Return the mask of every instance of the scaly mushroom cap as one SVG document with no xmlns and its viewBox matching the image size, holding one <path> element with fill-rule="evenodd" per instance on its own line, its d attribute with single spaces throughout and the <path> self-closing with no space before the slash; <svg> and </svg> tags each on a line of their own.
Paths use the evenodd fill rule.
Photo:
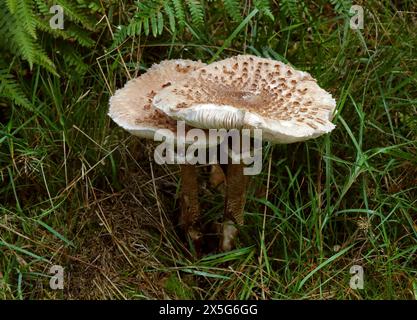
<svg viewBox="0 0 417 320">
<path fill-rule="evenodd" d="M 158 64 L 155 64 L 139 77 L 127 82 L 123 88 L 116 91 L 114 95 L 110 98 L 110 106 L 108 114 L 118 125 L 134 135 L 145 138 L 153 139 L 155 132 L 160 129 L 168 129 L 177 135 L 177 124 L 175 120 L 171 119 L 162 112 L 156 109 L 152 105 L 152 99 L 158 91 L 186 78 L 191 72 L 206 65 L 200 61 L 180 60 L 165 60 Z"/>
<path fill-rule="evenodd" d="M 263 138 L 276 143 L 290 143 L 310 139 L 331 131 L 335 127 L 331 122 L 336 103 L 330 94 L 321 88 L 310 74 L 295 69 L 278 61 L 247 55 L 241 55 L 216 62 L 193 72 L 185 79 L 161 90 L 153 99 L 153 105 L 172 118 L 184 120 L 190 125 L 202 128 L 257 128 L 263 130 Z"/>
</svg>

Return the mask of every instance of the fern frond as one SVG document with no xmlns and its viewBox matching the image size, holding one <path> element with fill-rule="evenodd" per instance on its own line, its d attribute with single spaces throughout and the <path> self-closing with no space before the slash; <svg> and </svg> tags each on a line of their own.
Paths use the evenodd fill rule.
<svg viewBox="0 0 417 320">
<path fill-rule="evenodd" d="M 177 16 L 178 25 L 182 28 L 185 26 L 186 22 L 186 18 L 184 6 L 182 0 L 172 0 L 173 5 L 175 10 L 176 18 Z"/>
<path fill-rule="evenodd" d="M 50 6 L 47 4 L 46 4 L 44 0 L 34 0 L 34 2 L 37 8 L 40 13 L 46 16 L 50 14 Z M 16 0 L 12 0 L 14 1 Z"/>
<path fill-rule="evenodd" d="M 38 29 L 46 33 L 51 34 L 55 38 L 61 38 L 65 40 L 70 40 L 75 41 L 82 46 L 87 47 L 92 47 L 95 42 L 88 35 L 84 30 L 75 25 L 71 25 L 64 30 L 58 29 L 54 29 L 50 27 L 48 22 L 37 17 L 36 21 Z"/>
<path fill-rule="evenodd" d="M 36 33 L 36 24 L 35 15 L 32 8 L 31 0 L 17 0 L 16 4 L 15 11 L 14 13 L 18 22 L 22 25 L 24 29 L 31 37 L 35 39 L 37 38 Z"/>
<path fill-rule="evenodd" d="M 162 13 L 159 11 L 157 14 L 157 23 L 158 35 L 161 35 L 163 31 L 164 23 L 164 19 Z"/>
<path fill-rule="evenodd" d="M 158 28 L 157 19 L 155 14 L 154 14 L 150 16 L 151 25 L 152 33 L 154 37 L 157 37 L 158 33 Z"/>
<path fill-rule="evenodd" d="M 137 7 L 138 11 L 130 22 L 127 26 L 119 26 L 117 30 L 114 34 L 113 44 L 112 47 L 116 47 L 126 40 L 127 37 L 132 36 L 139 35 L 143 27 L 143 31 L 147 37 L 151 31 L 154 37 L 162 34 L 164 23 L 163 15 L 161 11 L 165 8 L 163 1 L 159 0 L 160 1 L 137 2 Z"/>
<path fill-rule="evenodd" d="M 160 26 L 161 22 L 163 25 L 163 20 L 161 21 L 161 15 L 159 15 L 163 7 L 162 1 L 151 1 L 149 2 L 140 2 L 137 4 L 138 8 L 138 13 L 134 16 L 138 20 L 142 20 L 144 28 L 145 35 L 148 35 L 151 29 L 154 38 L 161 33 L 164 25 Z"/>
<path fill-rule="evenodd" d="M 292 19 L 296 22 L 300 22 L 300 15 L 299 8 L 297 4 L 297 0 L 282 0 L 280 3 L 280 5 L 281 9 L 284 14 Z"/>
<path fill-rule="evenodd" d="M 142 20 L 137 21 L 133 20 L 126 26 L 118 26 L 117 29 L 114 33 L 113 43 L 112 48 L 114 48 L 118 46 L 126 40 L 129 36 L 133 36 L 138 35 L 141 33 L 143 22 Z"/>
<path fill-rule="evenodd" d="M 35 42 L 33 38 L 28 34 L 26 32 L 22 27 L 22 26 L 16 23 L 13 23 L 14 28 L 13 33 L 13 37 L 10 38 L 10 48 L 12 52 L 19 55 L 23 58 L 28 61 L 31 69 L 33 68 L 33 65 L 36 59 Z"/>
<path fill-rule="evenodd" d="M 165 13 L 168 17 L 170 29 L 174 34 L 176 30 L 176 22 L 175 17 L 174 10 L 169 2 L 170 1 L 163 1 L 165 2 L 163 4 Z"/>
<path fill-rule="evenodd" d="M 263 14 L 270 18 L 273 22 L 275 19 L 271 9 L 270 2 L 269 0 L 255 0 L 254 3 L 255 7 Z"/>
<path fill-rule="evenodd" d="M 241 12 L 240 1 L 236 0 L 223 0 L 224 8 L 225 6 L 226 11 L 231 18 L 236 22 L 240 22 L 242 19 Z"/>
<path fill-rule="evenodd" d="M 150 31 L 149 22 L 149 17 L 145 17 L 143 18 L 143 22 L 144 32 L 147 37 L 148 36 Z"/>
<path fill-rule="evenodd" d="M 69 70 L 73 69 L 80 75 L 82 75 L 86 73 L 88 69 L 88 65 L 85 63 L 83 58 L 77 51 L 74 47 L 66 44 L 64 44 L 61 46 L 65 53 L 63 56 L 63 59 L 66 64 L 70 66 L 70 68 L 66 68 L 64 69 Z"/>
<path fill-rule="evenodd" d="M 13 101 L 17 105 L 26 107 L 30 109 L 32 108 L 30 101 L 27 98 L 19 84 L 14 79 L 12 75 L 10 75 L 8 71 L 4 69 L 0 69 L 0 97 Z"/>
<path fill-rule="evenodd" d="M 200 27 L 204 25 L 204 9 L 202 5 L 199 0 L 186 0 L 187 5 L 188 5 L 193 24 L 194 25 L 198 27 Z"/>
<path fill-rule="evenodd" d="M 77 8 L 77 6 L 71 3 L 66 0 L 57 0 L 56 3 L 60 5 L 64 9 L 65 17 L 67 17 L 72 21 L 80 23 L 83 27 L 91 31 L 94 31 L 94 23 Z"/>
<path fill-rule="evenodd" d="M 17 6 L 17 0 L 6 0 L 6 4 L 10 12 L 13 14 L 15 13 Z"/>
<path fill-rule="evenodd" d="M 67 33 L 69 37 L 75 39 L 77 43 L 78 43 L 82 46 L 86 47 L 90 47 L 94 46 L 95 42 L 91 37 L 89 37 L 87 33 L 81 28 L 76 25 L 70 25 L 66 30 Z"/>
<path fill-rule="evenodd" d="M 34 43 L 35 53 L 35 63 L 43 67 L 48 71 L 53 74 L 57 76 L 59 76 L 57 72 L 56 73 L 55 65 L 52 61 L 48 56 L 45 51 L 38 43 Z"/>
<path fill-rule="evenodd" d="M 38 64 L 49 70 L 51 72 L 56 74 L 53 62 L 50 60 L 45 52 L 31 35 L 27 31 L 24 25 L 18 19 L 17 13 L 19 10 L 18 8 L 16 12 L 16 16 L 12 14 L 8 11 L 3 9 L 4 10 L 0 10 L 0 32 L 6 37 L 3 39 L 5 47 L 12 53 L 22 57 L 24 60 L 28 61 L 30 68 L 32 69 L 34 64 Z M 37 23 L 34 15 L 33 16 L 36 26 Z"/>
<path fill-rule="evenodd" d="M 80 0 L 75 1 L 65 0 L 6 0 L 6 4 L 0 7 L 0 49 L 7 57 L 14 55 L 28 62 L 30 69 L 32 69 L 34 65 L 38 65 L 54 75 L 58 76 L 55 65 L 48 55 L 44 43 L 50 45 L 51 37 L 56 38 L 60 38 L 71 43 L 72 51 L 68 50 L 61 50 L 65 43 L 60 46 L 52 46 L 53 50 L 59 51 L 63 61 L 79 71 L 86 70 L 86 65 L 82 62 L 82 58 L 78 56 L 73 52 L 78 46 L 73 47 L 73 44 L 89 47 L 93 46 L 95 43 L 89 36 L 88 30 L 94 30 L 95 17 L 86 15 L 84 12 L 92 12 L 85 9 L 90 7 L 92 3 L 97 5 L 97 0 L 90 1 Z M 9 76 L 2 72 L 2 80 L 5 84 L 2 88 L 2 97 L 8 97 L 17 103 L 21 105 L 27 103 L 22 98 L 18 91 L 18 87 L 11 81 Z M 65 29 L 63 30 L 50 28 L 49 21 L 51 15 L 50 8 L 53 4 L 57 4 L 63 7 L 66 20 Z M 42 43 L 37 37 L 38 32 L 42 33 Z M 16 98 L 13 98 L 13 92 L 17 92 Z M 23 61 L 16 60 L 20 63 Z"/>
</svg>

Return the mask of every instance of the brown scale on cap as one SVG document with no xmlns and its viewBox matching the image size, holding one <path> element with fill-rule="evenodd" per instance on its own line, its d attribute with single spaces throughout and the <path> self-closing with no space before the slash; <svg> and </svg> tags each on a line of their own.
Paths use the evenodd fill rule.
<svg viewBox="0 0 417 320">
<path fill-rule="evenodd" d="M 180 63 L 176 63 L 175 68 L 175 70 L 179 73 L 185 73 L 185 74 L 190 72 L 191 71 L 196 69 L 194 68 L 190 65 L 185 65 Z"/>
<path fill-rule="evenodd" d="M 144 123 L 152 123 L 154 127 L 161 128 L 165 128 L 170 130 L 174 132 L 176 131 L 176 121 L 166 116 L 162 112 L 158 110 L 154 110 L 153 112 L 149 113 L 143 117 L 140 118 L 135 120 L 136 125 L 140 125 Z M 151 107 L 150 104 L 149 107 Z"/>
<path fill-rule="evenodd" d="M 272 133 L 281 130 L 277 137 L 281 139 L 282 134 L 295 137 L 290 141 L 298 141 L 296 137 L 304 135 L 308 137 L 331 131 L 335 127 L 330 121 L 335 105 L 335 101 L 328 92 L 319 87 L 316 81 L 307 73 L 297 70 L 286 64 L 273 60 L 246 55 L 229 58 L 212 64 L 192 73 L 184 80 L 160 91 L 153 100 L 154 106 L 169 115 L 188 121 L 194 125 L 206 128 L 211 127 L 215 128 L 225 126 L 231 128 L 235 126 L 245 126 L 246 119 L 246 114 L 266 120 L 250 122 L 255 126 L 262 125 L 262 121 L 266 121 Z M 291 124 L 304 127 L 305 129 L 292 129 Z M 239 116 L 238 112 L 244 111 L 245 117 L 243 121 Z M 290 121 L 295 120 L 290 124 L 284 124 L 281 120 Z M 308 128 L 319 129 L 316 133 L 311 132 Z M 189 108 L 193 111 L 186 113 L 182 111 Z M 229 117 L 224 121 L 223 115 Z M 223 107 L 226 113 L 222 113 Z"/>
<path fill-rule="evenodd" d="M 122 127 L 140 136 L 142 130 L 147 129 L 151 130 L 166 129 L 176 132 L 176 122 L 152 106 L 152 100 L 157 93 L 162 89 L 170 87 L 174 83 L 182 80 L 193 71 L 205 66 L 203 63 L 189 60 L 165 60 L 158 64 L 152 66 L 148 71 L 137 78 L 127 82 L 125 86 L 121 89 L 116 91 L 115 95 L 111 97 L 109 113 L 113 120 Z"/>
<path fill-rule="evenodd" d="M 186 108 L 191 104 L 200 104 L 209 102 L 214 104 L 223 105 L 230 105 L 236 107 L 243 107 L 249 111 L 281 120 L 291 118 L 290 114 L 283 113 L 283 108 L 295 106 L 306 103 L 302 100 L 292 105 L 291 97 L 305 94 L 308 88 L 297 89 L 297 85 L 303 80 L 302 76 L 294 76 L 294 72 L 290 70 L 288 66 L 282 65 L 278 62 L 257 62 L 253 63 L 256 59 L 251 57 L 249 61 L 239 61 L 238 59 L 229 67 L 223 64 L 221 67 L 215 66 L 213 69 L 221 72 L 215 74 L 209 73 L 204 69 L 200 70 L 198 83 L 192 78 L 187 82 L 183 84 L 183 88 L 188 88 L 189 90 L 180 90 L 179 93 L 182 94 L 189 103 L 183 102 L 178 104 L 176 108 Z M 275 77 L 281 74 L 280 70 L 284 70 L 288 69 L 285 74 L 292 78 L 279 77 Z M 253 71 L 249 73 L 250 66 L 253 66 Z M 205 88 L 205 91 L 199 90 L 200 86 Z"/>
</svg>

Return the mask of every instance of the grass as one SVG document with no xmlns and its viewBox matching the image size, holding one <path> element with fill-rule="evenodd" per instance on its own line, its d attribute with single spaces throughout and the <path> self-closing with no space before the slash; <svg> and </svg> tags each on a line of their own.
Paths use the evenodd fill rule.
<svg viewBox="0 0 417 320">
<path fill-rule="evenodd" d="M 311 16 L 297 22 L 284 15 L 276 3 L 272 2 L 273 21 L 267 19 L 248 3 L 241 23 L 225 21 L 221 10 L 208 9 L 205 28 L 191 28 L 192 32 L 172 33 L 167 29 L 158 37 L 134 36 L 112 50 L 110 30 L 126 18 L 121 9 L 127 2 L 108 11 L 104 19 L 97 19 L 101 32 L 97 33 L 97 45 L 83 56 L 89 70 L 81 77 L 60 65 L 61 79 L 35 66 L 29 76 L 17 75 L 31 101 L 32 109 L 0 103 L 0 299 L 153 299 L 157 298 L 188 299 L 417 299 L 417 36 L 417 6 L 412 2 L 366 1 L 364 30 L 351 30 L 348 19 L 320 1 L 309 6 Z M 237 249 L 227 253 L 212 253 L 196 259 L 177 230 L 179 169 L 176 165 L 158 166 L 152 160 L 153 143 L 132 137 L 114 124 L 106 115 L 109 96 L 127 80 L 164 58 L 193 58 L 207 62 L 244 52 L 289 62 L 298 68 L 309 72 L 337 98 L 336 129 L 329 135 L 308 142 L 282 146 L 264 144 L 263 172 L 251 180 L 245 212 L 246 225 L 242 228 Z M 202 197 L 205 219 L 214 221 L 222 214 L 222 192 L 203 186 Z M 65 288 L 57 291 L 49 289 L 50 267 L 56 264 L 65 267 Z M 350 289 L 350 267 L 360 265 L 364 271 L 364 289 Z"/>
</svg>

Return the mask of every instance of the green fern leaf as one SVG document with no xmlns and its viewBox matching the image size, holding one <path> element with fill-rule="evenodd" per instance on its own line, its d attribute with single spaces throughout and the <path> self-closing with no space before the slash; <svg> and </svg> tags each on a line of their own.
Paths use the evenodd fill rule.
<svg viewBox="0 0 417 320">
<path fill-rule="evenodd" d="M 128 33 L 128 26 L 117 26 L 117 27 L 113 35 L 113 41 L 112 48 L 114 48 L 118 46 L 129 36 Z"/>
<path fill-rule="evenodd" d="M 174 34 L 176 31 L 176 23 L 175 18 L 174 11 L 169 2 L 170 1 L 164 1 L 164 10 L 166 15 L 168 16 L 169 24 L 171 30 Z"/>
<path fill-rule="evenodd" d="M 16 12 L 17 4 L 17 0 L 6 0 L 6 4 L 10 12 L 10 13 L 14 14 Z"/>
<path fill-rule="evenodd" d="M 114 34 L 112 49 L 118 46 L 124 42 L 128 37 L 137 35 L 141 34 L 143 21 L 141 20 L 137 21 L 133 20 L 129 25 L 125 26 L 119 26 Z"/>
<path fill-rule="evenodd" d="M 184 6 L 182 0 L 172 0 L 172 2 L 174 6 L 176 17 L 177 17 L 178 25 L 182 28 L 185 26 L 186 22 L 185 11 Z"/>
<path fill-rule="evenodd" d="M 69 38 L 72 38 L 76 40 L 76 42 L 85 47 L 91 47 L 95 45 L 95 41 L 89 37 L 85 30 L 81 28 L 76 25 L 70 25 L 66 30 L 67 35 L 68 33 Z"/>
<path fill-rule="evenodd" d="M 43 67 L 48 71 L 54 75 L 59 77 L 59 74 L 56 72 L 55 65 L 52 61 L 47 55 L 43 48 L 37 43 L 34 44 L 35 52 L 35 63 Z"/>
<path fill-rule="evenodd" d="M 223 3 L 226 10 L 228 14 L 235 22 L 239 22 L 242 20 L 240 4 L 240 1 L 236 0 L 223 0 Z"/>
<path fill-rule="evenodd" d="M 36 39 L 36 24 L 35 15 L 32 8 L 31 0 L 15 0 L 17 1 L 14 14 L 15 15 L 18 22 L 22 25 L 24 29 L 32 38 Z"/>
<path fill-rule="evenodd" d="M 50 13 L 50 6 L 47 4 L 46 4 L 44 0 L 34 0 L 34 1 L 39 12 L 45 16 L 49 15 Z"/>
<path fill-rule="evenodd" d="M 91 47 L 96 43 L 88 35 L 85 30 L 75 25 L 71 25 L 65 28 L 65 30 L 57 29 L 50 28 L 49 22 L 43 20 L 38 17 L 36 17 L 37 28 L 42 31 L 46 33 L 50 34 L 55 38 L 61 38 L 65 40 L 70 40 L 75 41 L 82 46 L 87 47 Z"/>
<path fill-rule="evenodd" d="M 158 35 L 161 35 L 163 31 L 164 23 L 164 19 L 162 13 L 159 11 L 157 14 L 157 23 Z"/>
<path fill-rule="evenodd" d="M 148 19 L 147 17 L 143 19 L 144 32 L 146 36 L 148 36 L 150 31 L 149 22 L 149 17 Z"/>
<path fill-rule="evenodd" d="M 8 71 L 4 69 L 0 69 L 0 97 L 13 101 L 16 105 L 23 106 L 32 110 L 32 106 L 29 100 L 28 100 L 19 84 L 13 78 L 13 76 L 8 73 Z"/>
<path fill-rule="evenodd" d="M 192 20 L 193 24 L 198 27 L 199 27 L 203 26 L 204 22 L 204 9 L 202 5 L 199 0 L 186 0 L 187 5 L 188 5 Z"/>
<path fill-rule="evenodd" d="M 154 37 L 157 37 L 158 33 L 158 28 L 157 19 L 156 15 L 151 15 L 150 18 L 151 23 L 151 27 L 152 33 Z"/>
<path fill-rule="evenodd" d="M 66 52 L 63 56 L 63 60 L 64 60 L 66 64 L 70 66 L 70 68 L 65 68 L 66 70 L 70 70 L 75 69 L 76 73 L 80 75 L 82 75 L 86 73 L 88 69 L 88 65 L 85 63 L 83 58 L 77 51 L 74 47 L 67 44 L 63 44 L 65 45 L 62 45 L 62 50 Z"/>
<path fill-rule="evenodd" d="M 296 23 L 300 22 L 300 16 L 299 9 L 297 4 L 297 0 L 283 0 L 280 2 L 281 8 L 281 9 L 285 15 L 289 17 L 295 21 Z"/>
<path fill-rule="evenodd" d="M 77 6 L 71 3 L 66 0 L 58 0 L 56 1 L 64 10 L 65 17 L 67 17 L 71 20 L 79 23 L 85 28 L 91 31 L 94 31 L 94 23 L 77 8 Z"/>
<path fill-rule="evenodd" d="M 19 25 L 16 23 L 14 24 L 13 37 L 11 38 L 10 49 L 15 53 L 21 55 L 24 59 L 28 61 L 31 69 L 32 69 L 36 58 L 35 47 L 35 43 L 33 38 L 28 35 L 26 31 Z"/>
<path fill-rule="evenodd" d="M 114 34 L 113 48 L 119 45 L 130 36 L 139 35 L 143 28 L 144 33 L 147 37 L 151 31 L 154 38 L 162 34 L 164 26 L 164 18 L 161 11 L 170 12 L 170 7 L 160 0 L 161 1 L 148 1 L 136 3 L 138 11 L 127 26 L 120 26 Z M 173 16 L 173 12 L 171 9 L 170 25 L 175 27 L 175 21 Z"/>
<path fill-rule="evenodd" d="M 273 21 L 275 20 L 271 9 L 270 2 L 269 0 L 255 0 L 254 3 L 255 7 L 263 14 L 267 16 Z"/>
</svg>

